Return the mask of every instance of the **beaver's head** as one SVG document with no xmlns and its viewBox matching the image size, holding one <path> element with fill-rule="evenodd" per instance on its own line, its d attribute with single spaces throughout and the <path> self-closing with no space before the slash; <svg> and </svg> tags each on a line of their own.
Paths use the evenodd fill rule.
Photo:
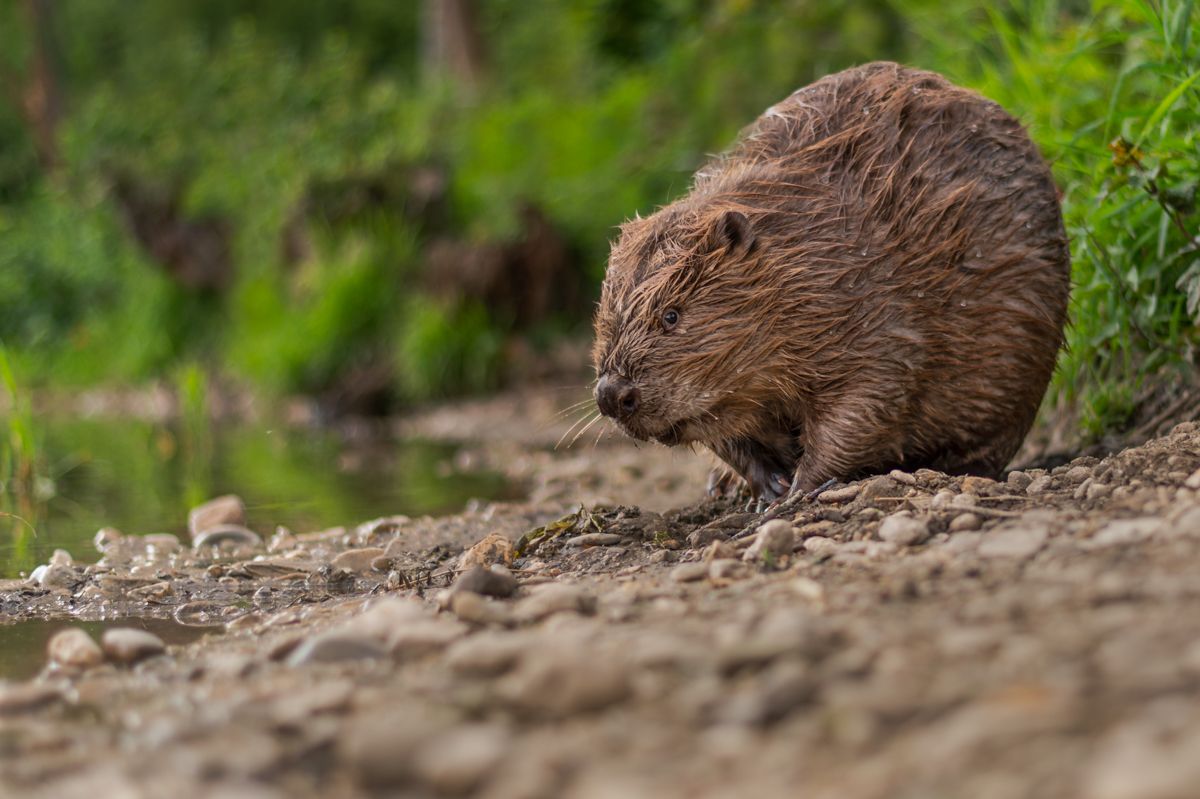
<svg viewBox="0 0 1200 799">
<path fill-rule="evenodd" d="M 762 365 L 770 358 L 773 300 L 780 288 L 762 259 L 752 209 L 713 203 L 698 206 L 680 203 L 626 223 L 613 247 L 596 319 L 593 358 L 597 376 L 595 398 L 601 412 L 615 420 L 626 433 L 641 440 L 654 439 L 669 445 L 719 440 L 749 433 L 755 413 L 762 413 Z"/>
</svg>

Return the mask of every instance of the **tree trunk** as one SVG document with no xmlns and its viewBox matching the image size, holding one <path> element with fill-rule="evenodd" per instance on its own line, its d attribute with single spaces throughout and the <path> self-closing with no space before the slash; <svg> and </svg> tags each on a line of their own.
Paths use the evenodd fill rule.
<svg viewBox="0 0 1200 799">
<path fill-rule="evenodd" d="M 47 173 L 56 173 L 60 165 L 58 130 L 63 111 L 57 63 L 57 53 L 53 30 L 54 0 L 24 0 L 24 9 L 28 18 L 32 41 L 30 58 L 20 96 L 20 106 L 31 135 L 39 161 Z"/>
<path fill-rule="evenodd" d="M 423 48 L 424 68 L 427 75 L 434 78 L 450 77 L 469 90 L 477 88 L 483 78 L 484 68 L 484 56 L 482 42 L 478 29 L 475 4 L 470 0 L 423 0 Z"/>
</svg>

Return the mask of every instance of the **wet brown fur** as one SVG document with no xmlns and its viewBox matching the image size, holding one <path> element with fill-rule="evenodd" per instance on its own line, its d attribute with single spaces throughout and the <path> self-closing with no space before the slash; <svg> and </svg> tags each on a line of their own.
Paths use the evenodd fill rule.
<svg viewBox="0 0 1200 799">
<path fill-rule="evenodd" d="M 1006 466 L 1032 423 L 1062 343 L 1069 289 L 1069 254 L 1055 187 L 1048 168 L 1020 124 L 998 105 L 935 74 L 877 62 L 825 77 L 767 110 L 728 152 L 697 173 L 691 193 L 647 218 L 626 222 L 613 248 L 597 317 L 593 359 L 598 373 L 626 378 L 641 390 L 641 408 L 621 426 L 631 435 L 671 444 L 702 443 L 748 481 L 755 495 L 769 497 L 896 466 L 995 475 Z M 678 325 L 668 330 L 661 318 L 668 307 L 680 313 Z"/>
</svg>

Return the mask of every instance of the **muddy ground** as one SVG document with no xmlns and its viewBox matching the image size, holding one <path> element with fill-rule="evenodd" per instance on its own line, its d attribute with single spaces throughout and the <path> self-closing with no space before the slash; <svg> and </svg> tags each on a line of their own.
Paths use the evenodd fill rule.
<svg viewBox="0 0 1200 799">
<path fill-rule="evenodd" d="M 461 464 L 500 467 L 529 488 L 528 501 L 480 505 L 448 519 L 377 519 L 352 529 L 247 533 L 235 502 L 219 503 L 194 520 L 200 543 L 99 534 L 100 563 L 60 555 L 30 582 L 0 584 L 0 604 L 11 617 L 150 615 L 221 627 L 196 643 L 162 648 L 145 635 L 113 636 L 102 649 L 85 636 L 56 638 L 47 668 L 34 680 L 0 685 L 0 796 L 43 797 L 576 797 L 804 796 L 837 799 L 914 797 L 1156 799 L 1200 796 L 1200 427 L 1188 422 L 1145 444 L 1101 459 L 1088 456 L 1053 469 L 1014 471 L 1004 482 L 902 471 L 832 488 L 766 523 L 736 499 L 699 501 L 708 464 L 701 455 L 633 445 L 612 435 L 555 453 L 552 446 L 565 428 L 553 394 L 535 394 L 446 409 L 405 423 L 408 432 L 472 442 Z"/>
</svg>

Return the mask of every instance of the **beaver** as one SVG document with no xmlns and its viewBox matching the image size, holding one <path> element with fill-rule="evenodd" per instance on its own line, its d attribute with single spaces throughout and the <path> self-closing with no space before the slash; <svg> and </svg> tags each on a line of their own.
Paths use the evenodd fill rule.
<svg viewBox="0 0 1200 799">
<path fill-rule="evenodd" d="M 623 223 L 610 255 L 595 322 L 595 399 L 600 411 L 635 439 L 710 448 L 763 501 L 893 468 L 926 467 L 956 474 L 999 476 L 1030 428 L 1062 347 L 1070 283 L 1070 256 L 1056 187 L 1048 167 L 1022 126 L 999 105 L 936 74 L 891 63 L 872 63 L 822 78 L 766 110 L 727 152 L 700 168 L 687 195 L 652 214 Z M 725 480 L 710 481 L 710 491 L 729 486 Z"/>
</svg>

